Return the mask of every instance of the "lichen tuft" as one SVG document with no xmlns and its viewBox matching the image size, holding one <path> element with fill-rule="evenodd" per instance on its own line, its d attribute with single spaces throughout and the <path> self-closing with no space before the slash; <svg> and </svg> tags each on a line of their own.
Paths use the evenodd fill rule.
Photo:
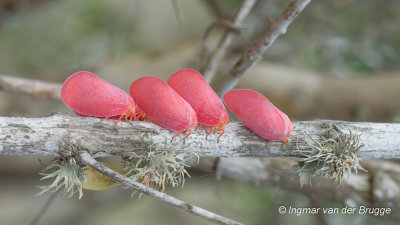
<svg viewBox="0 0 400 225">
<path fill-rule="evenodd" d="M 177 153 L 174 147 L 167 147 L 167 139 L 166 139 L 163 147 L 159 147 L 159 145 L 150 141 L 145 141 L 142 137 L 142 141 L 145 147 L 142 153 L 136 154 L 135 152 L 132 156 L 123 158 L 124 169 L 127 171 L 126 176 L 141 183 L 152 187 L 157 188 L 161 191 L 165 191 L 165 186 L 169 184 L 175 187 L 182 185 L 183 188 L 185 180 L 185 175 L 191 177 L 185 168 L 189 166 L 184 162 L 194 153 Z"/>
<path fill-rule="evenodd" d="M 308 140 L 304 140 L 306 144 L 310 146 L 310 150 L 299 150 L 303 157 L 295 167 L 294 165 L 293 172 L 299 174 L 301 186 L 308 183 L 311 184 L 311 177 L 317 176 L 320 177 L 325 177 L 335 181 L 340 185 L 342 178 L 350 176 L 353 170 L 357 173 L 358 169 L 364 170 L 360 164 L 359 158 L 357 156 L 359 150 L 363 145 L 360 141 L 359 136 L 349 131 L 349 133 L 341 133 L 335 126 L 334 128 L 330 127 L 321 137 L 318 141 L 310 136 Z"/>
<path fill-rule="evenodd" d="M 55 160 L 40 173 L 39 174 L 44 176 L 40 180 L 45 180 L 50 179 L 51 183 L 46 186 L 37 186 L 41 189 L 41 192 L 37 194 L 38 196 L 47 192 L 56 192 L 62 188 L 61 193 L 66 196 L 71 197 L 74 193 L 79 192 L 79 200 L 83 196 L 82 187 L 85 182 L 86 184 L 86 179 L 85 172 L 80 168 L 81 167 L 74 162 L 76 161 L 72 159 L 68 161 Z"/>
</svg>

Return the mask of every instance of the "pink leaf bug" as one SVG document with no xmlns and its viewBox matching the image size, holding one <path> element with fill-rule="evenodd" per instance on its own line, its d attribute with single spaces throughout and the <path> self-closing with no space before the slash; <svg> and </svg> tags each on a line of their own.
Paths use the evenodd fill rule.
<svg viewBox="0 0 400 225">
<path fill-rule="evenodd" d="M 270 141 L 275 141 L 286 140 L 282 145 L 283 147 L 289 140 L 286 136 L 291 136 L 292 124 L 288 116 L 277 108 L 264 96 L 256 91 L 245 89 L 235 89 L 226 93 L 223 98 L 225 104 L 231 111 L 234 114 L 251 130 L 261 137 Z"/>
<path fill-rule="evenodd" d="M 167 83 L 184 99 L 192 106 L 197 115 L 198 123 L 212 127 L 206 136 L 206 140 L 209 134 L 213 131 L 219 130 L 223 132 L 218 136 L 218 140 L 224 133 L 224 128 L 229 122 L 229 114 L 221 100 L 200 73 L 191 69 L 182 69 L 171 75 Z"/>
<path fill-rule="evenodd" d="M 146 114 L 150 120 L 165 128 L 179 132 L 172 137 L 174 138 L 182 132 L 186 130 L 190 132 L 183 139 L 187 138 L 192 132 L 190 128 L 197 125 L 197 117 L 195 112 L 189 104 L 171 88 L 168 84 L 158 77 L 150 76 L 145 76 L 136 80 L 131 84 L 130 93 L 134 100 L 136 100 L 138 105 Z"/>
<path fill-rule="evenodd" d="M 62 101 L 78 115 L 83 116 L 90 116 L 104 118 L 119 118 L 117 123 L 122 119 L 130 119 L 131 120 L 137 116 L 143 116 L 143 111 L 138 110 L 131 96 L 119 88 L 109 83 L 92 73 L 85 71 L 80 71 L 69 76 L 65 81 L 62 87 L 61 93 Z"/>
</svg>

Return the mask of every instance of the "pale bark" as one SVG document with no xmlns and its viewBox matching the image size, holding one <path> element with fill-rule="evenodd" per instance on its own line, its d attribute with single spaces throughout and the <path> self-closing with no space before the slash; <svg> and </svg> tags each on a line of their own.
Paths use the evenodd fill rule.
<svg viewBox="0 0 400 225">
<path fill-rule="evenodd" d="M 268 142 L 251 131 L 241 123 L 231 123 L 225 127 L 225 133 L 217 143 L 217 134 L 211 136 L 205 141 L 207 130 L 200 128 L 193 132 L 186 140 L 182 141 L 183 134 L 172 140 L 174 133 L 151 122 L 142 122 L 138 121 L 130 122 L 123 121 L 115 125 L 115 120 L 104 120 L 96 118 L 86 118 L 69 116 L 64 114 L 56 114 L 49 117 L 39 118 L 0 117 L 0 154 L 17 155 L 47 155 L 59 157 L 74 155 L 78 150 L 83 149 L 89 152 L 92 156 L 97 157 L 112 155 L 130 155 L 134 152 L 141 152 L 144 146 L 143 140 L 150 140 L 162 149 L 166 142 L 166 148 L 172 148 L 178 151 L 192 152 L 200 156 L 209 156 L 228 157 L 232 156 L 247 157 L 301 157 L 299 150 L 309 150 L 310 148 L 303 140 L 312 137 L 317 140 L 333 127 L 344 133 L 351 132 L 360 136 L 360 141 L 364 146 L 360 149 L 359 157 L 366 158 L 400 158 L 400 137 L 400 123 L 377 123 L 322 120 L 293 122 L 294 129 L 292 133 L 296 138 L 290 137 L 291 141 L 282 148 L 280 141 Z"/>
</svg>

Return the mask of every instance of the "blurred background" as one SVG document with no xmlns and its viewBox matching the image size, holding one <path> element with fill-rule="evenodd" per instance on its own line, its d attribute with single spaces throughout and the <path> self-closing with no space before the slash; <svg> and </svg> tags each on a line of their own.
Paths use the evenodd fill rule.
<svg viewBox="0 0 400 225">
<path fill-rule="evenodd" d="M 80 70 L 88 70 L 127 91 L 132 81 L 144 75 L 158 76 L 165 80 L 174 72 L 183 68 L 201 69 L 201 41 L 206 28 L 218 17 L 215 8 L 206 0 L 177 0 L 182 19 L 178 19 L 172 1 L 158 0 L 0 0 L 0 74 L 61 83 L 71 74 Z M 259 63 L 253 66 L 240 81 L 238 88 L 250 88 L 261 92 L 293 120 L 328 119 L 380 122 L 400 122 L 400 28 L 400 1 L 388 0 L 384 2 L 377 0 L 338 0 L 334 1 L 313 1 L 290 26 L 286 34 L 278 38 Z M 310 202 L 306 196 L 276 188 L 261 186 L 227 178 L 217 181 L 215 175 L 193 169 L 183 188 L 166 189 L 168 194 L 247 224 L 319 224 L 313 215 L 279 215 L 276 209 L 281 205 L 308 206 Z M 145 196 L 139 201 L 130 198 L 130 191 L 115 186 L 101 192 L 85 191 L 83 199 L 58 197 L 38 224 L 211 224 L 209 222 Z M 37 157 L 22 157 L 0 156 L 0 224 L 29 224 L 50 195 L 34 196 L 40 191 L 36 186 L 43 185 L 38 174 L 43 168 Z M 247 47 L 268 25 L 268 18 L 275 18 L 284 10 L 290 1 L 259 0 L 244 22 L 242 30 L 234 39 L 212 85 L 217 91 L 229 70 Z M 61 101 L 9 93 L 0 91 L 0 116 L 44 117 L 56 112 L 68 111 Z M 365 216 L 340 214 L 327 216 L 330 224 L 399 224 L 394 221 Z M 241 0 L 219 1 L 221 8 L 220 17 L 230 19 L 240 5 Z M 210 36 L 207 49 L 213 49 L 225 29 L 214 29 Z M 326 206 L 342 206 L 329 201 Z M 40 158 L 46 164 L 50 159 Z"/>
</svg>

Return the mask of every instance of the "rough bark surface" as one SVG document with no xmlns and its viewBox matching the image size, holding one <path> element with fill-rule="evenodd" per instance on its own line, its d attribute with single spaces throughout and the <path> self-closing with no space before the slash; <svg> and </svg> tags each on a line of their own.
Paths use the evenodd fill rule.
<svg viewBox="0 0 400 225">
<path fill-rule="evenodd" d="M 95 118 L 88 118 L 76 117 L 63 114 L 56 114 L 50 117 L 36 118 L 0 117 L 0 154 L 15 155 L 48 155 L 65 157 L 72 156 L 79 150 L 86 150 L 94 157 L 99 157 L 111 155 L 130 155 L 134 152 L 141 152 L 144 146 L 143 140 L 150 140 L 161 147 L 173 148 L 177 151 L 193 152 L 200 156 L 237 157 L 301 157 L 299 150 L 307 150 L 311 148 L 302 140 L 312 138 L 318 139 L 328 130 L 334 128 L 346 133 L 351 132 L 360 135 L 360 142 L 365 145 L 360 149 L 359 156 L 363 158 L 400 158 L 400 139 L 396 138 L 400 133 L 400 123 L 382 123 L 352 122 L 325 120 L 305 121 L 293 122 L 294 129 L 292 133 L 296 138 L 290 137 L 291 141 L 282 148 L 281 142 L 267 142 L 248 129 L 241 123 L 230 123 L 225 129 L 225 133 L 217 143 L 217 134 L 210 136 L 206 142 L 205 137 L 207 130 L 200 128 L 183 141 L 184 133 L 172 140 L 174 133 L 151 122 L 121 122 L 115 125 L 115 120 L 106 120 Z"/>
</svg>

